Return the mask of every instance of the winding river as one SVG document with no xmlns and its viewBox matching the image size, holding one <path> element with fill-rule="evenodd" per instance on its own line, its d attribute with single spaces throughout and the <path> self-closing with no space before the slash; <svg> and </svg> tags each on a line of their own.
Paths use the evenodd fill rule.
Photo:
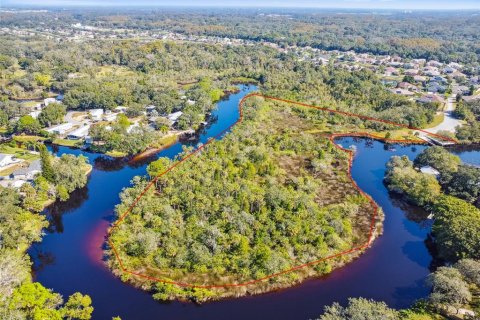
<svg viewBox="0 0 480 320">
<path fill-rule="evenodd" d="M 179 302 L 161 303 L 154 301 L 149 294 L 123 283 L 104 266 L 102 252 L 106 229 L 113 219 L 113 208 L 120 201 L 118 196 L 123 187 L 128 187 L 133 176 L 146 174 L 146 165 L 160 156 L 174 157 L 181 151 L 183 145 L 204 142 L 210 137 L 217 135 L 238 119 L 237 107 L 241 98 L 257 88 L 253 86 L 241 86 L 240 92 L 230 95 L 227 100 L 219 102 L 212 123 L 200 134 L 199 141 L 175 144 L 156 155 L 134 162 L 113 159 L 79 150 L 61 147 L 52 149 L 56 154 L 68 153 L 85 155 L 95 167 L 86 187 L 75 192 L 67 202 L 54 204 L 44 211 L 51 223 L 42 242 L 34 245 L 29 252 L 34 260 L 35 279 L 47 287 L 66 296 L 78 291 L 92 296 L 94 310 L 93 319 L 109 319 L 113 316 L 120 316 L 123 320 L 138 319 L 246 319 L 268 318 L 285 319 L 308 319 L 318 316 L 326 305 L 336 301 L 343 303 L 349 297 L 361 296 L 385 301 L 392 307 L 400 308 L 409 306 L 413 301 L 426 295 L 428 291 L 423 282 L 432 265 L 432 257 L 427 249 L 426 240 L 431 224 L 422 210 L 407 205 L 389 194 L 382 182 L 386 163 L 392 155 L 407 155 L 413 159 L 425 146 L 388 146 L 380 142 L 355 138 L 341 138 L 336 141 L 344 147 L 355 146 L 357 151 L 352 169 L 353 177 L 360 187 L 372 197 L 385 211 L 384 233 L 365 254 L 351 263 L 323 278 L 309 280 L 295 287 L 263 295 L 224 300 L 200 305 Z M 455 151 L 466 162 L 480 164 L 480 151 L 473 149 Z"/>
</svg>

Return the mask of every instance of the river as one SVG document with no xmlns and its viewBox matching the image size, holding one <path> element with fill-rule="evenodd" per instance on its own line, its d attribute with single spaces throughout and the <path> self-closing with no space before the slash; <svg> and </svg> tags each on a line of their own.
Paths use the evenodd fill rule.
<svg viewBox="0 0 480 320">
<path fill-rule="evenodd" d="M 73 193 L 70 199 L 64 203 L 57 202 L 44 211 L 51 224 L 41 242 L 34 245 L 29 252 L 34 259 L 35 280 L 65 296 L 78 291 L 91 296 L 94 308 L 93 319 L 109 319 L 113 316 L 120 316 L 123 320 L 138 319 L 239 319 L 275 318 L 279 320 L 286 319 L 307 319 L 317 317 L 323 310 L 324 306 L 336 301 L 343 303 L 350 297 L 365 297 L 386 301 L 391 307 L 400 308 L 409 306 L 414 300 L 426 296 L 428 291 L 424 284 L 425 277 L 430 271 L 432 259 L 425 243 L 431 224 L 422 210 L 410 206 L 390 195 L 382 183 L 386 163 L 392 155 L 406 155 L 413 158 L 426 147 L 393 145 L 389 147 L 381 142 L 355 138 L 342 138 L 335 141 L 345 147 L 355 146 L 357 150 L 352 169 L 352 176 L 361 188 L 373 197 L 385 212 L 384 233 L 360 258 L 325 277 L 309 280 L 297 286 L 268 294 L 218 301 L 200 305 L 178 302 L 160 303 L 153 300 L 149 294 L 123 283 L 104 266 L 102 252 L 106 229 L 113 219 L 113 207 L 120 202 L 118 195 L 124 187 L 128 187 L 133 176 L 146 174 L 146 165 L 160 156 L 175 157 L 182 149 L 182 144 L 178 143 L 140 162 L 130 163 L 123 160 L 117 160 L 79 150 L 60 147 L 51 150 L 59 155 L 65 153 L 86 155 L 94 167 L 86 187 Z M 204 142 L 210 137 L 217 135 L 236 121 L 238 117 L 238 104 L 241 98 L 257 88 L 253 86 L 241 86 L 241 91 L 218 103 L 218 109 L 212 114 L 216 119 L 201 133 L 199 141 Z M 480 165 L 480 151 L 471 149 L 454 151 L 466 161 Z"/>
</svg>

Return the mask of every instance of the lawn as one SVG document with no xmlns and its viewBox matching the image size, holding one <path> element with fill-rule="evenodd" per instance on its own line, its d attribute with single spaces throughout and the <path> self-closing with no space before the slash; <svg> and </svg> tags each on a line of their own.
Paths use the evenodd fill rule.
<svg viewBox="0 0 480 320">
<path fill-rule="evenodd" d="M 104 154 L 111 157 L 118 158 L 125 157 L 127 154 L 126 153 L 114 150 L 110 151 L 109 151 Z"/>
<path fill-rule="evenodd" d="M 33 107 L 37 105 L 43 101 L 39 100 L 33 100 L 31 101 L 26 101 L 22 103 L 22 106 L 25 107 Z"/>
<path fill-rule="evenodd" d="M 170 145 L 176 142 L 178 138 L 178 136 L 176 135 L 170 135 L 161 138 L 153 143 L 151 146 L 151 147 L 158 148 L 162 148 L 166 146 Z"/>
<path fill-rule="evenodd" d="M 20 168 L 21 168 L 24 163 L 23 161 L 22 163 L 18 163 L 8 168 L 1 170 L 0 171 L 0 176 L 7 176 L 14 172 L 16 170 Z"/>
<path fill-rule="evenodd" d="M 431 128 L 435 127 L 439 125 L 443 122 L 444 118 L 444 113 L 440 113 L 436 115 L 435 114 L 433 121 L 427 125 L 426 124 L 425 129 Z"/>
<path fill-rule="evenodd" d="M 1 146 L 0 144 L 0 153 L 11 154 L 15 155 L 15 157 L 29 161 L 34 160 L 39 158 L 38 154 L 33 154 L 30 152 L 28 150 L 16 147 L 12 147 L 6 144 L 2 144 Z"/>
<path fill-rule="evenodd" d="M 69 147 L 77 147 L 82 145 L 84 141 L 80 140 L 76 140 L 64 139 L 56 138 L 58 139 L 54 139 L 52 143 L 57 145 Z"/>
<path fill-rule="evenodd" d="M 14 140 L 18 142 L 30 142 L 35 141 L 33 142 L 43 141 L 47 139 L 45 137 L 30 135 L 20 135 L 18 136 L 14 136 L 13 139 Z"/>
</svg>

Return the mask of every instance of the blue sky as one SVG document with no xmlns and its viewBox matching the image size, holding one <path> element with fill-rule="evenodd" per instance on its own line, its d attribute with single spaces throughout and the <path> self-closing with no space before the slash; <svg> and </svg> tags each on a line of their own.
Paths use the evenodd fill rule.
<svg viewBox="0 0 480 320">
<path fill-rule="evenodd" d="M 254 7 L 308 7 L 331 8 L 373 8 L 396 9 L 480 9 L 480 0 L 0 0 L 0 6 L 34 5 L 37 6 L 149 6 L 153 5 L 158 6 L 229 6 Z"/>
</svg>

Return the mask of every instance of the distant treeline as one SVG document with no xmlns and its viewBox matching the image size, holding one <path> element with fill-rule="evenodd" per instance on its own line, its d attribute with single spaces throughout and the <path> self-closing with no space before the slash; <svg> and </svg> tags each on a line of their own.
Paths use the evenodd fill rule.
<svg viewBox="0 0 480 320">
<path fill-rule="evenodd" d="M 242 10 L 238 9 L 212 10 L 171 10 L 127 11 L 129 10 L 111 12 L 107 10 L 93 12 L 85 11 L 59 11 L 54 13 L 59 19 L 50 19 L 53 13 L 29 13 L 26 20 L 24 14 L 3 14 L 0 20 L 0 26 L 21 26 L 37 27 L 40 21 L 46 25 L 56 28 L 79 22 L 88 25 L 107 28 L 127 28 L 145 30 L 163 30 L 188 34 L 238 38 L 256 41 L 267 41 L 285 45 L 309 46 L 329 50 L 352 50 L 377 54 L 399 55 L 410 58 L 421 58 L 461 62 L 467 64 L 477 63 L 480 59 L 480 16 L 467 12 L 458 12 L 454 14 L 442 12 L 416 12 L 412 13 L 392 12 L 382 12 L 375 14 L 370 12 L 303 10 Z"/>
</svg>

